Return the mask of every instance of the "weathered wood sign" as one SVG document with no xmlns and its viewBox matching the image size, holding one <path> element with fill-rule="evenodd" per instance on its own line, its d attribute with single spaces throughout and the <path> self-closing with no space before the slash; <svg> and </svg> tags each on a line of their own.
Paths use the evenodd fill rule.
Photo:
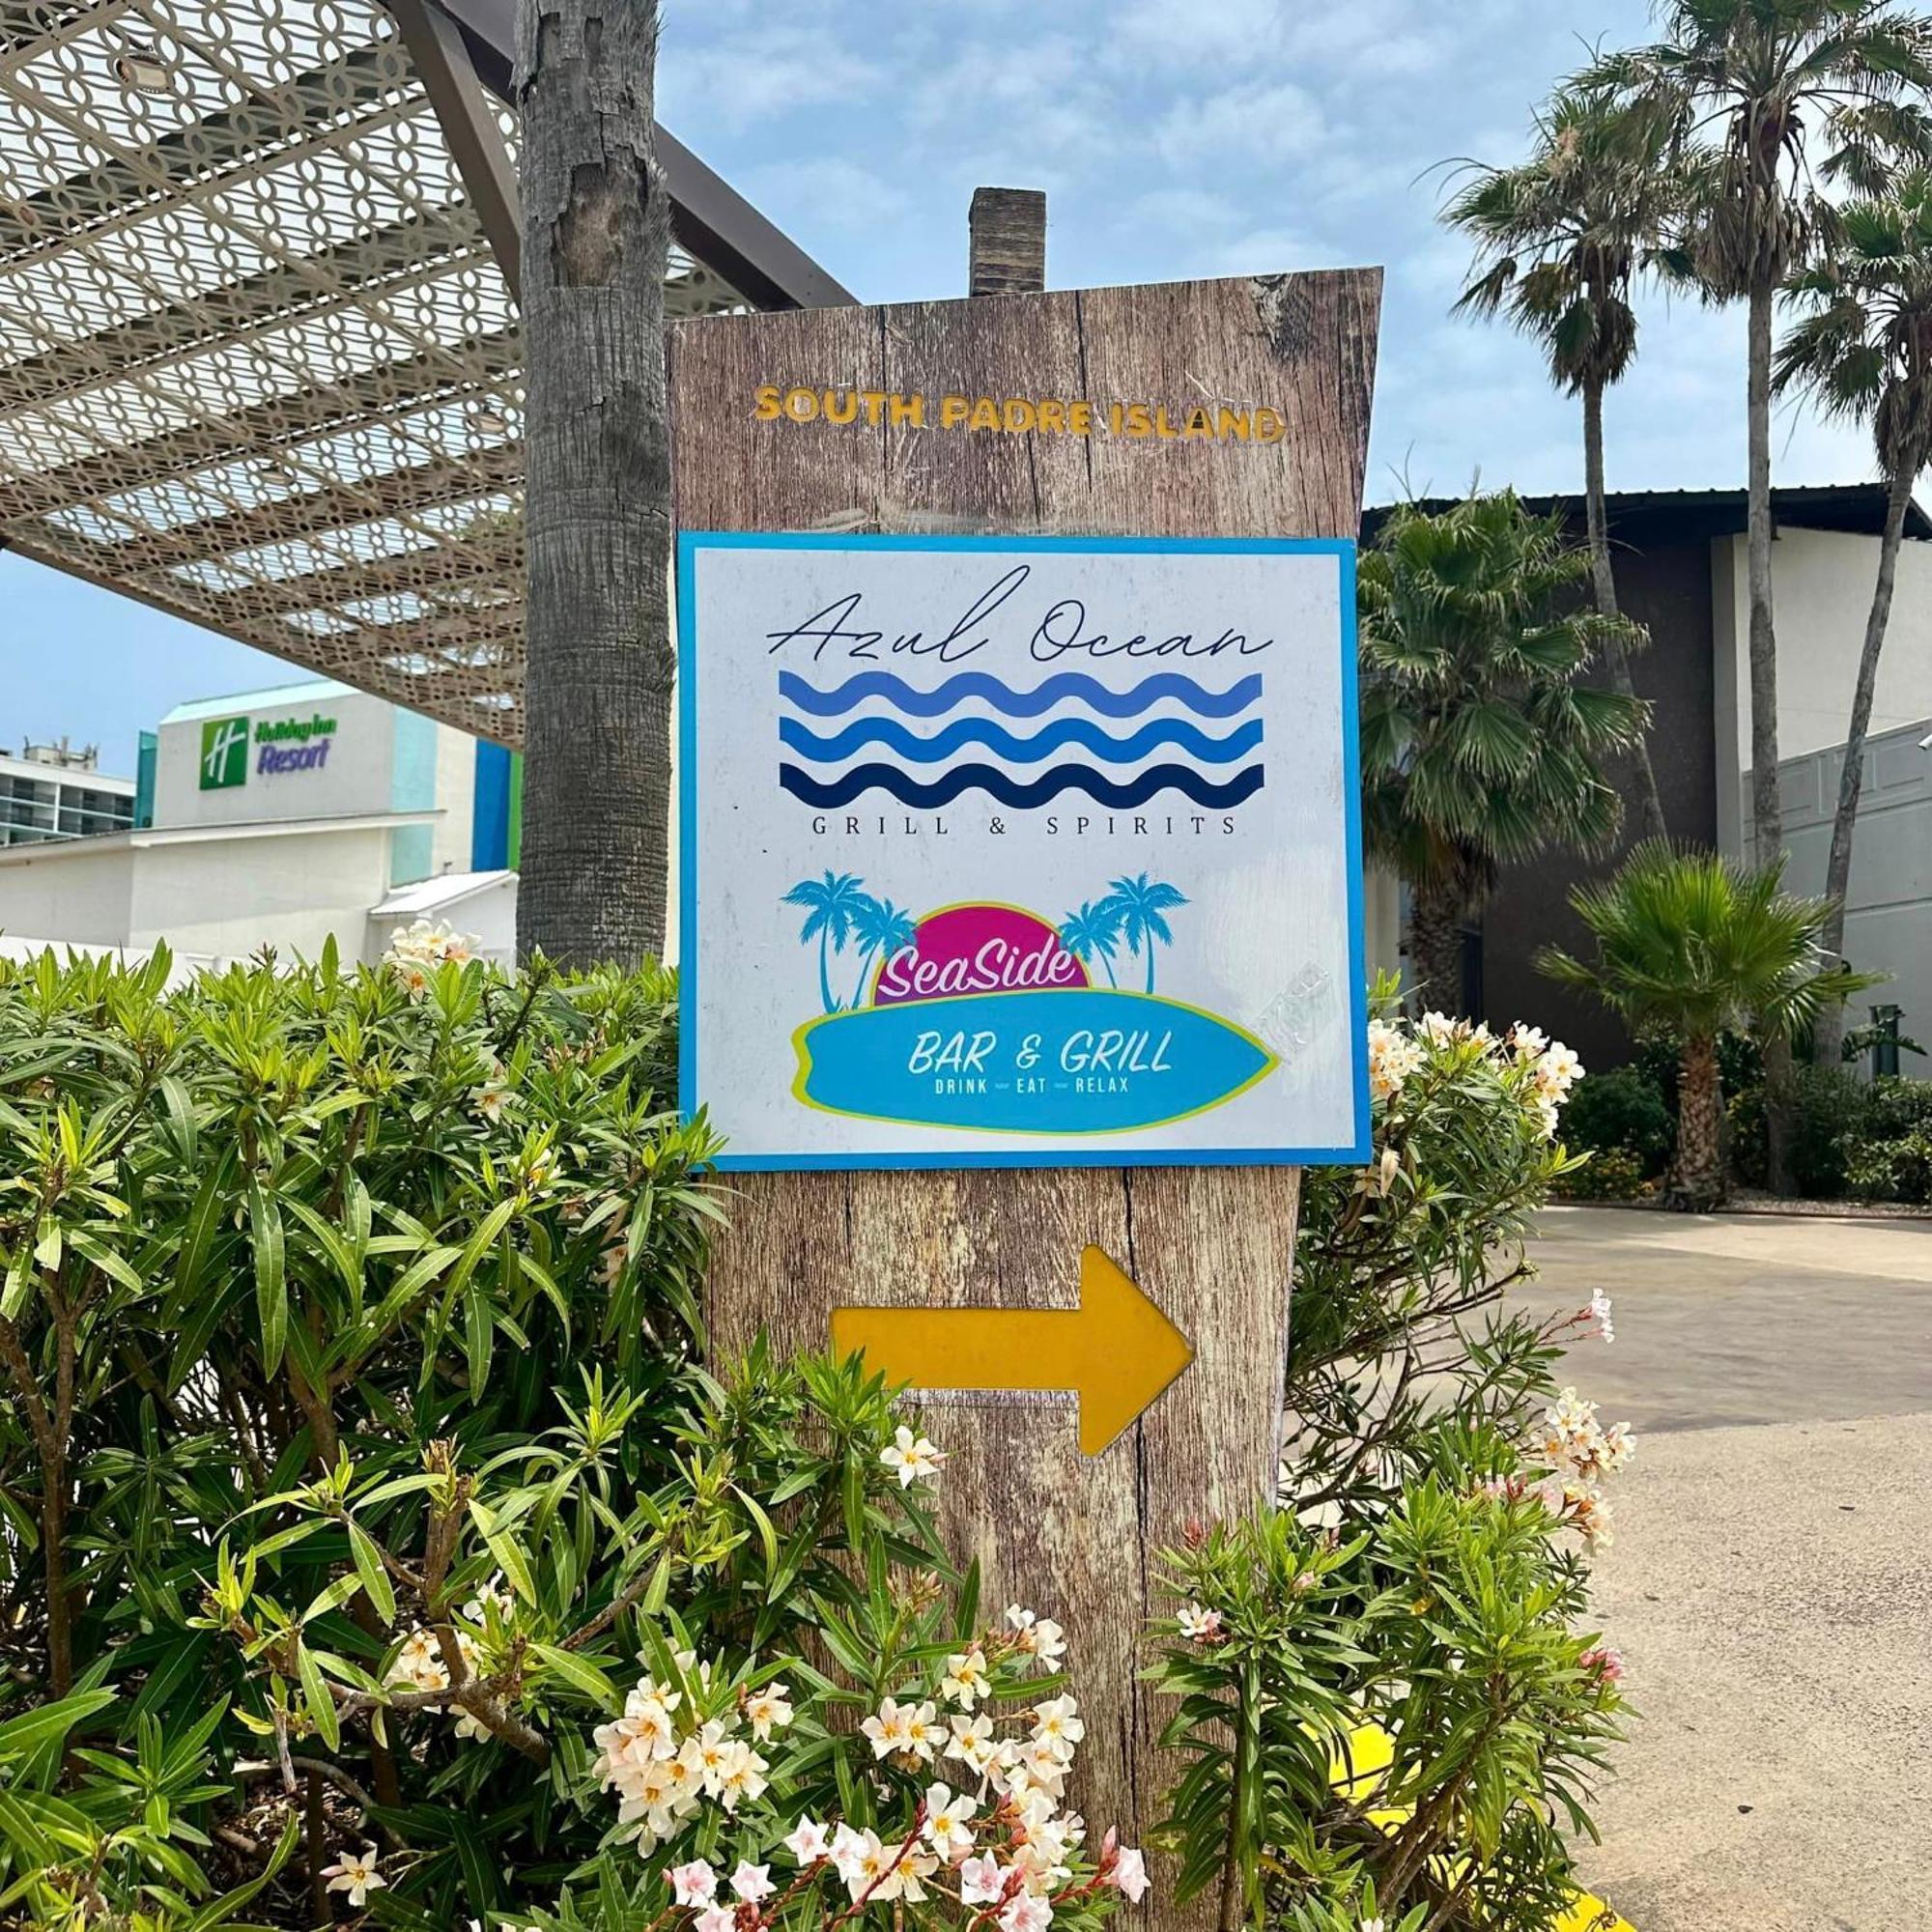
<svg viewBox="0 0 1932 1932">
<path fill-rule="evenodd" d="M 1296 1169 L 1267 1164 L 1264 1131 L 1222 1149 L 1229 1165 L 1129 1165 L 1133 1128 L 1115 1121 L 1102 1166 L 834 1167 L 734 1175 L 733 1225 L 712 1267 L 708 1314 L 720 1347 L 744 1345 L 762 1327 L 790 1347 L 854 1341 L 935 1393 L 929 1429 L 952 1456 L 940 1497 L 955 1548 L 979 1554 L 998 1601 L 1021 1600 L 1065 1625 L 1087 1723 L 1080 1808 L 1137 1833 L 1156 1820 L 1168 1775 L 1139 1666 L 1145 1620 L 1160 1610 L 1152 1558 L 1191 1522 L 1251 1507 L 1274 1490 L 1296 1195 Z M 675 517 L 683 532 L 1353 540 L 1360 510 L 1380 274 L 1362 270 L 693 321 L 671 327 Z M 1328 954 L 1303 975 L 1291 943 L 1264 996 L 1224 1014 L 1280 1060 L 1307 1054 L 1328 1003 L 1352 997 Z M 833 954 L 821 988 L 798 906 L 782 934 L 786 1001 L 804 984 L 808 1010 L 777 1037 L 786 1082 L 802 1076 L 790 1036 L 818 1007 L 816 1033 L 874 1018 L 848 1015 L 861 960 Z M 1324 838 L 1346 844 L 1338 696 L 1301 720 L 1303 756 L 1333 767 Z M 840 855 L 844 814 L 905 808 L 857 795 L 816 835 L 810 799 L 789 801 L 834 876 L 864 870 Z M 775 718 L 740 724 L 769 791 L 781 759 Z M 707 1082 L 701 1038 L 696 1079 L 727 1135 L 740 1073 Z M 867 1120 L 862 1134 L 972 1135 L 973 1123 Z M 706 861 L 699 855 L 696 920 L 698 985 L 733 963 L 704 954 Z M 1352 1147 L 1346 1054 L 1339 1128 L 1275 1150 Z M 1257 903 L 1292 849 L 1255 852 Z M 737 639 L 775 682 L 767 639 Z M 696 638 L 699 705 L 716 641 Z M 797 668 L 810 685 L 832 684 L 823 665 Z M 1060 928 L 1067 905 L 1028 905 Z M 793 761 L 824 783 L 824 760 Z M 1004 1356 L 1024 1364 L 996 1387 Z M 960 1310 L 992 1311 L 962 1330 Z M 841 1155 L 880 1153 L 867 1139 Z"/>
</svg>

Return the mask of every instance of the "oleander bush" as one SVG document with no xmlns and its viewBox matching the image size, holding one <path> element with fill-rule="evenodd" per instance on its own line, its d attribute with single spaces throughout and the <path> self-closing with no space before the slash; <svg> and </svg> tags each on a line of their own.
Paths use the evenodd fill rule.
<svg viewBox="0 0 1932 1932">
<path fill-rule="evenodd" d="M 1537 1210 L 1581 1161 L 1558 1139 L 1564 1105 L 1581 1073 L 1575 1055 L 1526 1025 L 1502 1036 L 1435 1014 L 1404 1023 L 1381 986 L 1370 1042 L 1377 1156 L 1369 1168 L 1305 1176 L 1288 1385 L 1292 1436 L 1280 1507 L 1246 1520 L 1206 1528 L 1164 1558 L 1179 1608 L 1162 1630 L 1155 1683 L 1179 1700 L 1167 1735 L 1185 1762 L 1162 1842 L 1179 1850 L 1181 1893 L 1211 1892 L 1221 1924 L 1350 1932 L 1363 1925 L 1548 1932 L 1576 1902 L 1571 1837 L 1591 1833 L 1589 1787 L 1620 1727 L 1622 1662 L 1590 1626 L 1587 1558 L 1611 1533 L 1605 1484 L 1635 1445 L 1556 1377 L 1564 1346 L 1613 1335 L 1608 1296 L 1551 1319 L 1530 1298 L 1526 1244 Z"/>
<path fill-rule="evenodd" d="M 822 1924 L 861 1908 L 950 1924 L 967 1910 L 930 1883 L 954 1863 L 1018 1924 L 1051 1899 L 1056 1924 L 1091 1927 L 1145 1884 L 1137 1852 L 1063 1820 L 1056 1796 L 1080 1732 L 1055 1625 L 1019 1607 L 982 1617 L 974 1579 L 947 1560 L 923 1499 L 940 1459 L 858 1366 L 752 1358 L 709 1371 L 700 1363 L 699 1279 L 718 1204 L 702 1183 L 713 1138 L 671 1110 L 673 984 L 665 974 L 504 977 L 420 929 L 378 971 L 264 961 L 168 993 L 165 955 L 137 970 L 46 956 L 0 972 L 0 1923 L 210 1932 L 228 1925 L 577 1926 Z"/>
<path fill-rule="evenodd" d="M 1853 1199 L 1918 1206 L 1932 1200 L 1927 1159 L 1932 1147 L 1932 1082 L 1899 1075 L 1865 1081 L 1847 1069 L 1799 1066 L 1795 1074 L 1791 1151 L 1794 1185 L 1802 1198 L 1823 1200 Z M 1760 1085 L 1739 1094 L 1728 1111 L 1733 1161 L 1742 1179 L 1762 1185 L 1766 1170 L 1764 1091 Z"/>
<path fill-rule="evenodd" d="M 713 1137 L 670 1108 L 675 988 L 662 973 L 504 976 L 420 928 L 378 970 L 264 960 L 169 991 L 166 956 L 135 969 L 47 956 L 0 970 L 0 1925 L 170 1932 L 350 1924 L 552 1932 L 724 1932 L 846 1925 L 1092 1932 L 1151 1886 L 1142 1853 L 1066 1804 L 1083 1726 L 1064 1634 L 1030 1606 L 990 1605 L 937 1537 L 927 1499 L 945 1460 L 860 1362 L 706 1359 L 700 1318 Z M 1560 1344 L 1608 1321 L 1607 1302 L 1552 1323 L 1509 1303 L 1532 1214 L 1573 1161 L 1555 1138 L 1576 1058 L 1536 1035 L 1376 1022 L 1376 1163 L 1307 1177 L 1289 1398 L 1300 1431 L 1293 1488 L 1274 1514 L 1207 1530 L 1169 1557 L 1178 1615 L 1154 1634 L 1179 1775 L 1155 1883 L 1224 1889 L 1233 1923 L 1520 1926 L 1569 1885 L 1564 1837 L 1616 1719 L 1618 1665 L 1587 1630 L 1583 1547 L 1606 1533 L 1602 1480 L 1630 1451 L 1553 1374 Z M 1348 1780 L 1363 1724 L 1390 1742 L 1373 1783 Z"/>
</svg>

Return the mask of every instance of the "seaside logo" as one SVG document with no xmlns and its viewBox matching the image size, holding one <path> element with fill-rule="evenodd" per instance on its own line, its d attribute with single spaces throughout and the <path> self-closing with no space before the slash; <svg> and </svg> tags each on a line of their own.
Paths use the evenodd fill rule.
<svg viewBox="0 0 1932 1932">
<path fill-rule="evenodd" d="M 199 787 L 203 791 L 229 788 L 245 784 L 247 777 L 249 743 L 249 720 L 245 715 L 205 722 L 202 732 Z"/>
</svg>

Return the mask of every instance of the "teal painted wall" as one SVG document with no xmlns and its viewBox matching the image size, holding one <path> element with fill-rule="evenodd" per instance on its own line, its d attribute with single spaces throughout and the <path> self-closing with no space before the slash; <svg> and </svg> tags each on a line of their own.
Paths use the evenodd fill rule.
<svg viewBox="0 0 1932 1932">
<path fill-rule="evenodd" d="M 393 713 L 394 723 L 391 808 L 395 812 L 435 810 L 438 737 L 435 721 L 398 707 Z M 433 867 L 433 827 L 428 824 L 397 828 L 391 833 L 390 882 L 391 888 L 427 879 Z"/>
</svg>

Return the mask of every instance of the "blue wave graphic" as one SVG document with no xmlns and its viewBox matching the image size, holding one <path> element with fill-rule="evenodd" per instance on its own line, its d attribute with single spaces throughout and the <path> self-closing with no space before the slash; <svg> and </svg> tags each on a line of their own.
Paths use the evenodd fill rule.
<svg viewBox="0 0 1932 1932">
<path fill-rule="evenodd" d="M 1122 810 L 1140 807 L 1164 790 L 1177 790 L 1204 807 L 1219 810 L 1241 804 L 1264 786 L 1264 767 L 1255 763 L 1224 782 L 1216 783 L 1189 767 L 1172 763 L 1155 766 L 1123 783 L 1081 765 L 1056 765 L 1032 781 L 1022 782 L 991 765 L 970 764 L 953 768 L 928 783 L 919 781 L 893 765 L 868 762 L 826 782 L 789 763 L 780 764 L 781 788 L 817 810 L 840 809 L 868 790 L 881 790 L 908 805 L 926 810 L 948 804 L 968 791 L 984 792 L 1014 810 L 1035 808 L 1068 790 L 1084 792 L 1101 806 Z"/>
<path fill-rule="evenodd" d="M 796 720 L 785 718 L 780 722 L 781 742 L 788 749 L 811 761 L 839 761 L 872 745 L 883 745 L 913 763 L 937 763 L 970 745 L 983 747 L 1006 760 L 1034 764 L 1073 744 L 1111 763 L 1138 759 L 1160 747 L 1175 747 L 1205 762 L 1233 764 L 1255 751 L 1263 739 L 1263 722 L 1253 719 L 1222 737 L 1214 737 L 1187 720 L 1155 720 L 1125 736 L 1114 739 L 1097 723 L 1077 717 L 1054 720 L 1031 737 L 1016 736 L 993 720 L 958 719 L 928 738 L 889 718 L 862 718 L 834 735 L 821 737 Z"/>
<path fill-rule="evenodd" d="M 919 689 L 885 671 L 863 671 L 832 690 L 817 689 L 795 672 L 780 672 L 780 696 L 816 718 L 838 716 L 870 697 L 884 698 L 908 717 L 936 717 L 969 698 L 980 698 L 1007 717 L 1033 718 L 1066 698 L 1079 698 L 1103 717 L 1122 718 L 1138 715 L 1164 698 L 1175 698 L 1205 718 L 1230 718 L 1261 698 L 1262 675 L 1253 673 L 1224 690 L 1214 692 L 1177 672 L 1155 673 L 1126 691 L 1116 690 L 1084 673 L 1057 673 L 1030 691 L 1013 688 L 985 672 L 961 672 L 933 689 Z"/>
</svg>

